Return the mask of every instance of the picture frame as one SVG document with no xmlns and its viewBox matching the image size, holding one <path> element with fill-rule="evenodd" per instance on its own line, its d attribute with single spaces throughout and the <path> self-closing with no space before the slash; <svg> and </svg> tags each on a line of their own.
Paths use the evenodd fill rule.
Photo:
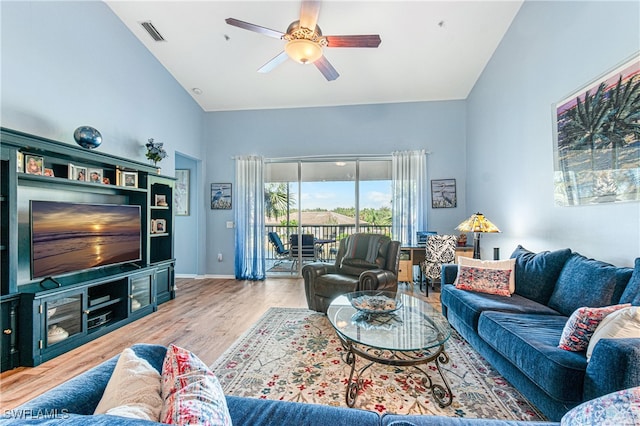
<svg viewBox="0 0 640 426">
<path fill-rule="evenodd" d="M 68 179 L 71 180 L 83 181 L 87 181 L 87 168 L 82 166 L 77 166 L 69 162 L 68 167 Z"/>
<path fill-rule="evenodd" d="M 232 206 L 232 183 L 211 183 L 211 209 L 231 210 Z"/>
<path fill-rule="evenodd" d="M 637 152 L 640 139 L 627 123 L 637 122 L 632 115 L 637 112 L 631 103 L 640 96 L 640 51 L 631 57 L 565 97 L 553 105 L 554 203 L 558 206 L 572 206 L 594 204 L 640 201 L 640 157 Z"/>
<path fill-rule="evenodd" d="M 129 172 L 123 171 L 122 174 L 121 182 L 121 186 L 128 187 L 137 188 L 138 186 L 138 176 L 137 172 Z"/>
<path fill-rule="evenodd" d="M 102 184 L 103 178 L 103 171 L 102 169 L 92 168 L 88 168 L 87 172 L 87 176 L 88 182 L 99 184 Z"/>
<path fill-rule="evenodd" d="M 151 222 L 151 233 L 154 234 L 159 234 L 166 233 L 167 231 L 166 227 L 167 223 L 165 219 L 152 219 Z"/>
<path fill-rule="evenodd" d="M 30 154 L 24 154 L 24 173 L 28 174 L 37 175 L 44 175 L 44 159 L 43 157 Z"/>
<path fill-rule="evenodd" d="M 18 173 L 24 173 L 24 155 L 22 152 L 18 151 L 16 152 L 16 156 L 17 164 L 16 169 Z"/>
<path fill-rule="evenodd" d="M 190 188 L 190 169 L 176 169 L 175 173 L 176 181 L 174 196 L 174 211 L 176 216 L 189 216 L 190 214 L 189 208 Z"/>
<path fill-rule="evenodd" d="M 457 207 L 457 200 L 456 179 L 436 179 L 431 181 L 431 192 L 432 208 L 453 208 Z"/>
<path fill-rule="evenodd" d="M 161 207 L 166 207 L 168 206 L 167 202 L 167 198 L 165 194 L 155 194 L 154 201 L 154 206 Z"/>
</svg>

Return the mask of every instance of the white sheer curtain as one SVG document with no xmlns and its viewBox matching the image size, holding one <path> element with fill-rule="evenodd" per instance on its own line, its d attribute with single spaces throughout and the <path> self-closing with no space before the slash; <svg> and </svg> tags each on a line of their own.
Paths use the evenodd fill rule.
<svg viewBox="0 0 640 426">
<path fill-rule="evenodd" d="M 417 244 L 416 231 L 427 231 L 427 216 L 426 212 L 427 204 L 427 181 L 426 153 L 423 149 L 419 151 L 411 151 L 393 152 L 392 157 L 392 235 L 394 240 L 400 241 L 403 246 L 413 246 Z"/>
<path fill-rule="evenodd" d="M 235 279 L 258 280 L 265 280 L 265 251 L 264 242 L 265 235 L 264 212 L 264 162 L 262 157 L 256 156 L 236 157 L 236 197 L 235 220 L 236 224 L 235 243 Z"/>
</svg>

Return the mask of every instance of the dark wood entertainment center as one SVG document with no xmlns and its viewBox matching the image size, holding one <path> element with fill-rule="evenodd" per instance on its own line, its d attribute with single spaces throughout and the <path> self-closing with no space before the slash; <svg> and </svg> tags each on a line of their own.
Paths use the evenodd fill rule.
<svg viewBox="0 0 640 426">
<path fill-rule="evenodd" d="M 35 366 L 157 310 L 158 305 L 175 297 L 174 221 L 173 200 L 175 178 L 159 175 L 155 166 L 4 128 L 0 128 L 1 153 L 0 162 L 0 219 L 2 230 L 0 241 L 0 321 L 2 328 L 0 343 L 0 372 L 21 366 Z M 29 205 L 31 200 L 139 206 L 141 219 L 141 261 L 95 268 L 42 279 L 31 279 L 31 238 Z M 80 181 L 69 175 L 76 168 L 101 171 L 102 182 Z M 24 160 L 29 155 L 43 160 L 41 166 L 50 175 L 26 173 Z M 133 177 L 125 183 L 124 176 Z"/>
</svg>

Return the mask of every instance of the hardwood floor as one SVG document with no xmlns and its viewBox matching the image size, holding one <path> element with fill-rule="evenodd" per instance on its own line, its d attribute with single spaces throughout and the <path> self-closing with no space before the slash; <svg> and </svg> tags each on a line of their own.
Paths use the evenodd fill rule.
<svg viewBox="0 0 640 426">
<path fill-rule="evenodd" d="M 284 307 L 307 308 L 303 279 L 285 279 L 269 279 L 257 282 L 215 279 L 195 280 L 178 279 L 176 299 L 160 305 L 158 311 L 36 367 L 20 367 L 0 374 L 0 413 L 17 406 L 116 355 L 129 346 L 139 342 L 167 345 L 171 343 L 190 349 L 209 366 L 270 307 Z M 401 283 L 398 289 L 439 306 L 439 292 L 430 292 L 428 299 L 417 288 Z"/>
</svg>

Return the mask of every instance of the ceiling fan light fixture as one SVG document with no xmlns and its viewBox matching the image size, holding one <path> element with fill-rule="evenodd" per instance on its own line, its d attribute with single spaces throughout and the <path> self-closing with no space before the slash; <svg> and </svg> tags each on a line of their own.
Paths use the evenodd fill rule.
<svg viewBox="0 0 640 426">
<path fill-rule="evenodd" d="M 294 39 L 289 41 L 285 46 L 285 51 L 290 58 L 299 63 L 304 64 L 312 63 L 319 59 L 323 54 L 322 47 L 316 42 L 306 39 Z"/>
</svg>

